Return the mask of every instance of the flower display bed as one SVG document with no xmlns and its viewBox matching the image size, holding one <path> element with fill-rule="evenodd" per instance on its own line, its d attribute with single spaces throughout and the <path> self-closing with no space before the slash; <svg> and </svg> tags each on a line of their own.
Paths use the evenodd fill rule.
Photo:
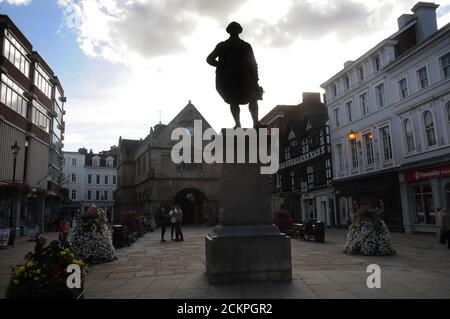
<svg viewBox="0 0 450 319">
<path fill-rule="evenodd" d="M 8 285 L 5 297 L 9 299 L 76 299 L 83 296 L 83 285 L 79 288 L 71 289 L 67 287 L 67 279 L 70 274 L 66 272 L 68 266 L 74 264 L 79 266 L 81 271 L 81 282 L 84 282 L 87 272 L 85 262 L 76 258 L 75 254 L 68 246 L 63 244 L 58 241 L 54 241 L 45 247 L 46 241 L 43 237 L 37 237 L 34 251 L 26 255 L 23 263 L 18 265 L 14 269 L 10 281 Z"/>
<path fill-rule="evenodd" d="M 85 261 L 90 264 L 99 264 L 112 261 L 116 259 L 115 252 L 112 242 L 112 235 L 106 223 L 106 216 L 103 210 L 92 207 L 87 213 L 80 216 L 73 232 L 71 242 L 74 253 Z"/>
<path fill-rule="evenodd" d="M 389 231 L 385 223 L 378 214 L 377 211 L 366 208 L 362 208 L 361 211 L 355 219 L 354 223 L 350 227 L 347 237 L 347 241 L 344 249 L 344 253 L 354 255 L 379 256 L 384 256 L 395 255 L 396 251 L 392 248 Z"/>
</svg>

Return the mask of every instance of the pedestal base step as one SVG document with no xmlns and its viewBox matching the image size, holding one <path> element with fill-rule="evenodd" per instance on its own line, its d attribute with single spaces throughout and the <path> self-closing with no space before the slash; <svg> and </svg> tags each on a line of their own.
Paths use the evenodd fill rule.
<svg viewBox="0 0 450 319">
<path fill-rule="evenodd" d="M 220 284 L 253 282 L 268 281 L 288 281 L 292 280 L 291 247 L 290 239 L 282 233 L 277 235 L 265 235 L 225 237 L 210 235 L 206 236 L 206 260 L 207 274 L 209 282 L 214 285 Z"/>
</svg>

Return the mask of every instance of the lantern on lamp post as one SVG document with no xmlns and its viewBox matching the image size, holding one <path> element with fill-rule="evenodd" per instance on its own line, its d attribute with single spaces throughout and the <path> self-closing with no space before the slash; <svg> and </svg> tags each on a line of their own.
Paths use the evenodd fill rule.
<svg viewBox="0 0 450 319">
<path fill-rule="evenodd" d="M 353 142 L 356 141 L 357 137 L 357 135 L 352 129 L 348 135 L 348 139 Z"/>
<path fill-rule="evenodd" d="M 14 145 L 11 146 L 11 150 L 13 154 L 13 183 L 17 182 L 16 181 L 16 173 L 17 157 L 21 149 L 19 145 L 18 147 L 17 140 Z"/>
</svg>

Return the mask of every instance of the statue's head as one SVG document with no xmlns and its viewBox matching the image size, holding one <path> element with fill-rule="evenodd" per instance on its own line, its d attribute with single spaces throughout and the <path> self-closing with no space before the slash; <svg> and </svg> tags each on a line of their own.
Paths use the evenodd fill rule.
<svg viewBox="0 0 450 319">
<path fill-rule="evenodd" d="M 238 23 L 234 21 L 230 23 L 226 29 L 227 33 L 228 33 L 232 36 L 236 36 L 240 34 L 243 30 L 242 26 Z"/>
</svg>

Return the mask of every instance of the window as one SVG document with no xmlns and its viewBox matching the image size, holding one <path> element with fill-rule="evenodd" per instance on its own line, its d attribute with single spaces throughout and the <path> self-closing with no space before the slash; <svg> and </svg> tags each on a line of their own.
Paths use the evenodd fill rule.
<svg viewBox="0 0 450 319">
<path fill-rule="evenodd" d="M 363 116 L 369 113 L 368 101 L 367 97 L 367 93 L 364 93 L 359 96 L 359 98 L 361 111 L 361 115 Z"/>
<path fill-rule="evenodd" d="M 380 55 L 376 55 L 378 56 L 375 56 L 373 60 L 374 64 L 374 68 L 376 72 L 377 71 L 381 70 L 381 59 Z"/>
<path fill-rule="evenodd" d="M 363 136 L 365 150 L 366 158 L 366 162 L 367 166 L 371 166 L 374 165 L 374 160 L 373 141 L 373 137 L 371 133 L 368 133 Z"/>
<path fill-rule="evenodd" d="M 97 175 L 96 178 L 96 184 L 100 184 L 100 175 Z"/>
<path fill-rule="evenodd" d="M 425 65 L 424 67 L 420 68 L 417 72 L 418 79 L 419 83 L 419 88 L 422 89 L 423 89 L 429 86 L 429 83 L 427 69 Z"/>
<path fill-rule="evenodd" d="M 344 159 L 343 148 L 343 144 L 337 144 L 336 147 L 337 159 L 337 163 L 338 173 L 343 173 L 344 171 Z"/>
<path fill-rule="evenodd" d="M 276 188 L 281 188 L 281 174 L 279 173 L 278 172 L 275 176 L 275 182 Z"/>
<path fill-rule="evenodd" d="M 52 85 L 50 81 L 51 78 L 45 70 L 38 64 L 36 64 L 35 71 L 34 82 L 35 86 L 39 88 L 49 99 L 52 99 Z"/>
<path fill-rule="evenodd" d="M 100 200 L 100 191 L 97 190 L 96 193 L 96 199 L 97 201 Z"/>
<path fill-rule="evenodd" d="M 71 193 L 71 198 L 72 200 L 76 200 L 76 190 L 72 190 Z"/>
<path fill-rule="evenodd" d="M 76 182 L 76 175 L 74 172 L 72 175 L 71 173 L 71 178 L 72 182 Z"/>
<path fill-rule="evenodd" d="M 337 90 L 337 84 L 333 84 L 333 89 L 332 87 L 333 92 L 333 96 L 336 97 L 338 93 Z"/>
<path fill-rule="evenodd" d="M 423 184 L 414 186 L 414 195 L 416 215 L 416 223 L 423 224 L 432 224 L 432 225 L 436 224 L 435 211 L 433 200 L 432 188 L 430 184 Z"/>
<path fill-rule="evenodd" d="M 96 157 L 94 159 L 93 157 L 92 164 L 94 167 L 99 167 L 100 165 L 100 159 Z"/>
<path fill-rule="evenodd" d="M 35 100 L 33 100 L 32 105 L 33 105 L 32 112 L 32 123 L 35 125 L 48 133 L 49 129 L 50 119 L 47 114 L 47 110 L 39 103 Z"/>
<path fill-rule="evenodd" d="M 385 90 L 384 83 L 381 83 L 375 87 L 376 97 L 378 107 L 380 108 L 384 107 L 386 103 L 385 96 Z"/>
<path fill-rule="evenodd" d="M 450 103 L 448 103 L 446 107 L 447 119 L 448 122 L 450 122 Z"/>
<path fill-rule="evenodd" d="M 449 78 L 450 76 L 450 52 L 440 58 L 441 65 L 443 77 L 445 78 Z"/>
<path fill-rule="evenodd" d="M 87 193 L 87 200 L 91 200 L 92 194 L 90 190 L 88 190 Z"/>
<path fill-rule="evenodd" d="M 400 97 L 402 99 L 406 98 L 408 95 L 407 79 L 405 77 L 398 82 Z"/>
<path fill-rule="evenodd" d="M 339 113 L 339 109 L 337 108 L 333 111 L 334 113 L 334 117 L 335 125 L 336 127 L 340 127 Z"/>
<path fill-rule="evenodd" d="M 307 167 L 307 179 L 308 189 L 312 189 L 314 184 L 314 167 L 315 166 L 311 165 Z"/>
<path fill-rule="evenodd" d="M 289 145 L 285 147 L 285 160 L 291 159 L 290 158 L 290 149 Z"/>
<path fill-rule="evenodd" d="M 116 191 L 113 191 L 112 196 L 112 198 L 115 202 L 116 198 Z"/>
<path fill-rule="evenodd" d="M 363 81 L 365 77 L 364 71 L 364 67 L 362 65 L 359 69 L 359 77 L 360 81 Z"/>
<path fill-rule="evenodd" d="M 433 117 L 431 111 L 425 111 L 423 118 L 424 122 L 425 131 L 427 144 L 429 148 L 430 147 L 434 146 L 437 144 L 435 130 L 434 122 Z"/>
<path fill-rule="evenodd" d="M 108 185 L 109 181 L 108 179 L 108 175 L 105 175 L 104 180 L 105 181 L 105 185 Z"/>
<path fill-rule="evenodd" d="M 76 159 L 72 159 L 72 166 L 76 166 L 77 164 L 77 160 Z"/>
<path fill-rule="evenodd" d="M 346 103 L 346 109 L 348 122 L 352 122 L 353 118 L 352 120 L 352 101 L 350 101 Z"/>
<path fill-rule="evenodd" d="M 407 119 L 403 122 L 403 129 L 406 147 L 407 152 L 410 153 L 415 151 L 415 144 L 413 130 L 412 124 L 411 120 Z"/>
<path fill-rule="evenodd" d="M 108 200 L 108 191 L 105 190 L 104 193 L 103 199 L 106 200 Z"/>
<path fill-rule="evenodd" d="M 346 90 L 349 90 L 350 88 L 350 78 L 347 74 L 347 76 L 345 76 L 344 81 Z"/>
<path fill-rule="evenodd" d="M 291 184 L 291 189 L 294 190 L 295 188 L 295 171 L 291 170 L 289 174 L 290 174 Z"/>
<path fill-rule="evenodd" d="M 112 168 L 113 166 L 113 161 L 114 160 L 111 159 L 107 160 L 107 167 L 108 167 Z"/>
<path fill-rule="evenodd" d="M 391 161 L 392 159 L 392 150 L 391 139 L 389 130 L 389 126 L 387 126 L 380 129 L 380 135 L 382 144 L 383 156 L 384 161 Z"/>
<path fill-rule="evenodd" d="M 92 182 L 92 176 L 90 173 L 88 176 L 88 184 L 91 184 Z"/>
<path fill-rule="evenodd" d="M 359 166 L 358 150 L 357 146 L 357 142 L 355 140 L 351 140 L 353 141 L 350 141 L 350 149 L 351 153 L 352 167 L 353 169 L 357 169 Z"/>
<path fill-rule="evenodd" d="M 27 108 L 28 100 L 23 95 L 24 89 L 23 89 L 7 76 L 3 73 L 1 76 L 0 101 L 1 102 L 13 110 L 17 113 L 26 118 L 27 116 Z"/>
<path fill-rule="evenodd" d="M 7 30 L 5 30 L 5 34 L 3 46 L 3 55 L 16 67 L 28 78 L 29 76 L 30 63 L 27 57 L 28 53 L 24 46 L 22 46 L 18 40 Z"/>
<path fill-rule="evenodd" d="M 113 179 L 113 183 L 115 186 L 116 182 L 116 177 L 114 174 Z"/>
</svg>

